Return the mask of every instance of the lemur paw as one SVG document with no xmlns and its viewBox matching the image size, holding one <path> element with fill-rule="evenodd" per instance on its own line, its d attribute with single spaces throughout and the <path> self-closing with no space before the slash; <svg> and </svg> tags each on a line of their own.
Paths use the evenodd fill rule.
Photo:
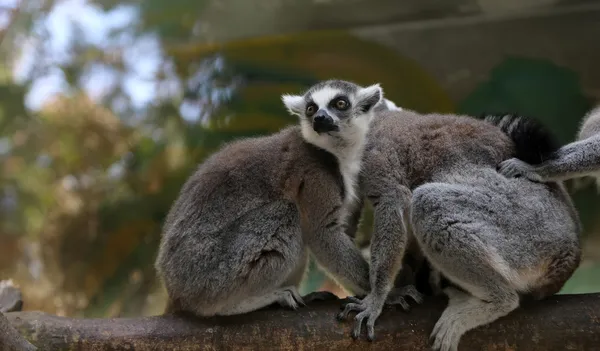
<svg viewBox="0 0 600 351">
<path fill-rule="evenodd" d="M 279 299 L 276 302 L 282 306 L 290 308 L 294 310 L 298 309 L 301 306 L 305 306 L 306 304 L 301 296 L 295 287 L 289 287 L 281 290 Z"/>
<path fill-rule="evenodd" d="M 382 310 L 383 304 L 374 302 L 371 295 L 367 295 L 363 300 L 353 297 L 346 298 L 351 302 L 346 304 L 343 311 L 338 314 L 337 319 L 340 320 L 345 320 L 348 316 L 350 312 L 359 312 L 354 318 L 355 324 L 352 333 L 352 339 L 358 339 L 360 335 L 363 322 L 366 318 L 367 336 L 367 340 L 372 342 L 375 338 L 374 325 Z"/>
<path fill-rule="evenodd" d="M 433 331 L 429 339 L 433 341 L 432 350 L 437 351 L 457 351 L 461 333 L 459 331 L 456 324 L 456 321 L 451 318 L 443 318 L 446 316 L 442 316 L 438 321 L 434 327 Z"/>
<path fill-rule="evenodd" d="M 524 177 L 532 181 L 538 182 L 542 181 L 541 177 L 533 171 L 533 167 L 527 163 L 516 158 L 511 158 L 513 159 L 506 160 L 500 163 L 498 167 L 498 172 L 508 178 Z"/>
<path fill-rule="evenodd" d="M 317 292 L 312 292 L 302 297 L 305 303 L 310 303 L 316 301 L 322 301 L 339 300 L 338 296 L 330 292 L 326 291 L 315 291 Z"/>
<path fill-rule="evenodd" d="M 423 295 L 419 292 L 414 285 L 408 285 L 398 288 L 394 288 L 389 294 L 387 299 L 385 303 L 387 305 L 399 305 L 406 311 L 410 310 L 410 306 L 406 300 L 406 297 L 410 297 L 415 303 L 420 304 L 422 303 L 424 299 Z"/>
</svg>

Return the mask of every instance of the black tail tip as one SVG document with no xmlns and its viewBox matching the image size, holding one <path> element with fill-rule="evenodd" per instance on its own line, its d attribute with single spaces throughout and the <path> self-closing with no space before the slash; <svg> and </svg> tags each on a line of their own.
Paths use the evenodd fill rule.
<svg viewBox="0 0 600 351">
<path fill-rule="evenodd" d="M 560 144 L 551 131 L 538 120 L 534 118 L 521 116 L 514 114 L 500 114 L 498 115 L 489 115 L 485 116 L 484 120 L 489 123 L 498 127 L 514 141 L 515 145 L 516 153 L 515 157 L 530 164 L 538 164 L 550 158 L 553 153 L 560 148 Z"/>
</svg>

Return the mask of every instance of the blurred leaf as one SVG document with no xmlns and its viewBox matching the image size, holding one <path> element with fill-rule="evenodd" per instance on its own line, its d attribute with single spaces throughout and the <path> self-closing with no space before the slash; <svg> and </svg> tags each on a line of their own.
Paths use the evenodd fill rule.
<svg viewBox="0 0 600 351">
<path fill-rule="evenodd" d="M 472 115 L 514 113 L 536 118 L 545 123 L 557 136 L 563 144 L 573 140 L 578 128 L 580 120 L 591 107 L 591 103 L 584 95 L 577 73 L 568 68 L 559 66 L 547 60 L 526 58 L 511 57 L 506 59 L 490 71 L 490 79 L 481 84 L 466 98 L 459 104 L 458 112 Z"/>
<path fill-rule="evenodd" d="M 596 292 L 600 292 L 600 262 L 597 263 L 580 267 L 560 291 L 560 294 L 579 294 Z"/>
</svg>

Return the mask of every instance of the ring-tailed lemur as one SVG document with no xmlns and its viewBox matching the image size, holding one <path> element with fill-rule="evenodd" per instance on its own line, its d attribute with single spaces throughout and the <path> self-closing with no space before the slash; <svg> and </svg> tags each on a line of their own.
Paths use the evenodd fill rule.
<svg viewBox="0 0 600 351">
<path fill-rule="evenodd" d="M 502 162 L 499 167 L 499 172 L 509 177 L 514 177 L 523 176 L 533 181 L 543 182 L 554 181 L 562 181 L 570 179 L 588 176 L 594 176 L 598 179 L 600 175 L 600 105 L 587 114 L 584 118 L 577 136 L 577 140 L 562 147 L 557 150 L 550 150 L 556 152 L 548 152 L 543 162 L 536 164 L 530 164 L 523 160 L 518 158 L 513 158 Z"/>
<path fill-rule="evenodd" d="M 169 298 L 167 311 L 186 310 L 202 316 L 239 314 L 252 311 L 274 303 L 295 308 L 304 301 L 296 290 L 306 269 L 308 248 L 324 268 L 347 289 L 359 294 L 369 292 L 368 266 L 350 237 L 344 233 L 344 222 L 355 201 L 355 183 L 374 107 L 381 102 L 383 92 L 378 84 L 362 87 L 349 82 L 335 80 L 316 84 L 302 96 L 282 95 L 282 101 L 291 113 L 300 117 L 300 126 L 289 127 L 269 136 L 244 139 L 230 143 L 204 161 L 184 185 L 167 218 L 155 267 L 165 284 Z"/>
<path fill-rule="evenodd" d="M 354 298 L 337 317 L 344 320 L 350 311 L 357 311 L 353 333 L 354 339 L 359 336 L 362 323 L 366 318 L 368 340 L 373 340 L 375 323 L 389 294 L 401 265 L 407 244 L 413 238 L 430 264 L 459 289 L 450 286 L 443 291 L 449 296 L 449 304 L 436 324 L 432 334 L 434 349 L 445 351 L 456 350 L 461 337 L 465 332 L 496 320 L 517 308 L 520 296 L 525 295 L 541 298 L 558 292 L 580 262 L 579 219 L 570 198 L 561 183 L 536 183 L 523 178 L 506 178 L 495 170 L 500 161 L 519 155 L 537 156 L 522 149 L 528 147 L 523 138 L 536 147 L 536 142 L 551 143 L 545 131 L 528 123 L 521 123 L 518 129 L 502 129 L 490 123 L 465 116 L 434 114 L 421 115 L 407 110 L 381 112 L 375 116 L 365 150 L 361 184 L 362 193 L 374 206 L 374 230 L 372 235 L 370 276 L 371 292 L 363 299 Z M 550 143 L 547 148 L 558 148 Z M 525 159 L 535 164 L 536 159 Z"/>
</svg>

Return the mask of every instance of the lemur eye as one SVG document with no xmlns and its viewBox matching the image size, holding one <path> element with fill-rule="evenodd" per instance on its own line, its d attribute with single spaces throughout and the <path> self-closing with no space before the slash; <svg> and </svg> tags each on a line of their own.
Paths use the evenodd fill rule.
<svg viewBox="0 0 600 351">
<path fill-rule="evenodd" d="M 306 109 L 306 115 L 310 117 L 311 116 L 316 112 L 316 106 L 313 104 L 309 104 Z"/>
<path fill-rule="evenodd" d="M 336 102 L 336 108 L 340 110 L 344 110 L 347 109 L 348 105 L 348 103 L 343 99 L 338 99 Z"/>
</svg>

